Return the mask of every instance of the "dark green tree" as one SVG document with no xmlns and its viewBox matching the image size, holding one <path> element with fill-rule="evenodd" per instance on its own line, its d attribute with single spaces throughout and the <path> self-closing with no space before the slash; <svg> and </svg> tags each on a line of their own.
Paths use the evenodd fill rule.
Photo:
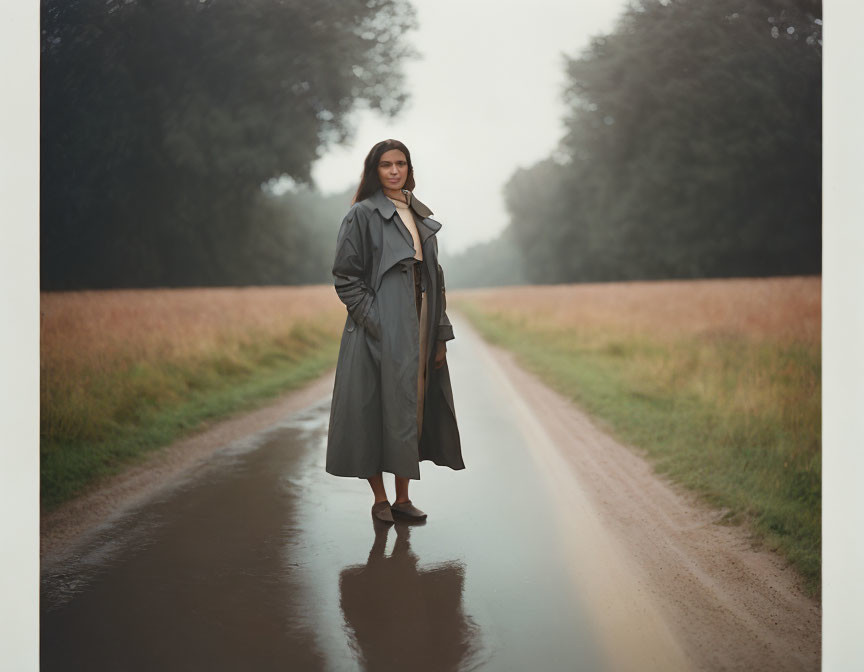
<svg viewBox="0 0 864 672">
<path fill-rule="evenodd" d="M 617 280 L 642 278 L 804 274 L 821 271 L 821 4 L 805 0 L 645 0 L 630 3 L 611 34 L 595 37 L 580 56 L 566 59 L 567 132 L 556 158 L 517 173 L 507 187 L 513 232 L 525 257 L 525 272 L 531 281 Z"/>
<path fill-rule="evenodd" d="M 275 236 L 289 241 L 269 224 L 260 185 L 283 174 L 301 183 L 309 182 L 312 163 L 329 147 L 351 136 L 350 114 L 360 103 L 392 116 L 406 101 L 401 66 L 412 53 L 401 35 L 415 24 L 413 9 L 404 0 L 245 0 L 241 3 L 218 0 L 44 0 L 42 4 L 42 129 L 41 133 L 42 279 L 44 289 L 89 287 L 247 284 L 265 281 L 255 251 Z M 286 246 L 281 249 L 286 266 L 302 262 L 302 245 Z"/>
</svg>

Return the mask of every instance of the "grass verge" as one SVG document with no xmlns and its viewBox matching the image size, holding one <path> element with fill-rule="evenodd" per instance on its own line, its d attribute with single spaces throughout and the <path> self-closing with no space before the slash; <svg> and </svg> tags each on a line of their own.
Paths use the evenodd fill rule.
<svg viewBox="0 0 864 672">
<path fill-rule="evenodd" d="M 603 327 L 582 329 L 529 322 L 516 311 L 485 310 L 481 302 L 452 298 L 452 302 L 489 341 L 513 351 L 520 363 L 603 422 L 620 440 L 645 450 L 659 472 L 696 492 L 709 504 L 726 509 L 729 522 L 746 521 L 767 546 L 782 553 L 800 572 L 811 595 L 820 592 L 821 544 L 821 357 L 819 344 L 750 338 L 745 334 L 722 332 L 660 337 Z"/>
<path fill-rule="evenodd" d="M 43 372 L 41 459 L 41 500 L 43 511 L 50 511 L 105 477 L 116 473 L 149 452 L 226 415 L 256 407 L 323 374 L 336 363 L 340 333 L 325 323 L 296 323 L 286 334 L 262 335 L 184 358 L 130 359 L 125 365 L 81 370 L 76 374 Z"/>
</svg>

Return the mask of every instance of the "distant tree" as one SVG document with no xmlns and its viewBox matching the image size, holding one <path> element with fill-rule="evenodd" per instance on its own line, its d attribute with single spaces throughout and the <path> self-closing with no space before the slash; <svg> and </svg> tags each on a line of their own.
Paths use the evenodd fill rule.
<svg viewBox="0 0 864 672">
<path fill-rule="evenodd" d="M 566 59 L 567 132 L 555 159 L 516 173 L 507 188 L 514 235 L 525 255 L 525 273 L 535 282 L 648 278 L 819 273 L 821 258 L 821 5 L 809 0 L 646 0 L 630 3 L 611 34 L 595 37 L 578 57 Z"/>
<path fill-rule="evenodd" d="M 401 35 L 415 24 L 413 9 L 406 0 L 243 0 L 42 0 L 41 142 L 42 288 L 238 284 L 255 282 L 257 258 L 249 252 L 262 246 L 252 220 L 262 217 L 261 184 L 284 173 L 300 183 L 309 182 L 311 165 L 326 148 L 351 136 L 349 113 L 360 103 L 393 116 L 405 102 L 401 66 L 412 51 Z M 284 247 L 286 265 L 303 260 Z"/>
<path fill-rule="evenodd" d="M 339 224 L 350 205 L 354 189 L 327 195 L 303 185 L 298 185 L 278 196 L 262 192 L 250 223 L 258 232 L 248 250 L 250 257 L 249 273 L 250 281 L 256 284 L 306 284 L 333 283 L 331 271 Z M 288 253 L 292 263 L 285 263 Z"/>
<path fill-rule="evenodd" d="M 450 256 L 442 253 L 441 258 L 447 285 L 449 289 L 476 287 L 487 287 L 524 284 L 526 280 L 522 266 L 522 257 L 511 235 L 512 229 L 508 228 L 500 235 L 492 240 L 475 244 L 457 254 Z"/>
</svg>

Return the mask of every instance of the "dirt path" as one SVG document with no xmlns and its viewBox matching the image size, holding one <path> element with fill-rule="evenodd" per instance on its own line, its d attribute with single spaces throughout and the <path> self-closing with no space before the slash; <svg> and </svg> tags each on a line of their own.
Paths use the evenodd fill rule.
<svg viewBox="0 0 864 672">
<path fill-rule="evenodd" d="M 432 611 L 420 609 L 414 628 L 426 633 L 459 615 L 492 670 L 527 669 L 528 662 L 579 661 L 589 670 L 818 670 L 820 665 L 820 605 L 803 592 L 797 575 L 776 554 L 757 548 L 744 528 L 717 524 L 722 514 L 657 476 L 637 451 L 619 444 L 569 401 L 517 366 L 509 352 L 487 345 L 460 316 L 459 337 L 448 350 L 467 468 L 458 474 L 423 462 L 422 477 L 411 490 L 430 514 L 430 525 L 411 531 L 410 578 L 400 590 L 420 594 L 425 568 L 452 568 L 450 617 L 425 620 Z M 249 618 L 235 607 L 260 590 L 259 607 L 272 601 L 272 631 L 259 628 L 224 643 L 223 660 L 242 659 L 251 640 L 275 667 L 285 644 L 278 620 L 293 599 L 297 627 L 320 621 L 314 632 L 297 631 L 291 655 L 321 651 L 340 669 L 352 669 L 352 651 L 343 640 L 339 576 L 369 554 L 368 488 L 363 483 L 325 475 L 322 462 L 332 372 L 267 407 L 226 421 L 169 447 L 41 520 L 43 571 L 67 598 L 53 611 L 44 643 L 60 661 L 73 654 L 94 655 L 105 638 L 116 638 L 116 661 L 145 643 L 121 640 L 140 631 L 135 610 L 121 608 L 133 599 L 151 627 L 177 634 L 191 622 L 173 607 L 177 592 L 189 591 L 188 613 L 219 615 L 178 639 L 178 652 L 214 655 L 213 627 L 243 634 Z M 249 441 L 250 449 L 233 456 L 220 450 Z M 390 643 L 367 640 L 368 650 L 387 653 Z M 125 525 L 110 525 L 130 509 L 140 513 Z M 304 412 L 273 435 L 262 436 L 300 410 Z M 380 617 L 377 612 L 358 616 L 359 627 Z M 138 541 L 131 545 L 121 537 L 134 527 Z M 273 587 L 287 581 L 293 587 L 283 593 Z M 408 530 L 397 530 L 399 537 L 407 548 Z M 386 546 L 376 530 L 374 548 Z M 170 489 L 188 477 L 189 488 Z"/>
<path fill-rule="evenodd" d="M 487 348 L 541 424 L 541 439 L 532 443 L 558 497 L 562 531 L 573 543 L 573 556 L 591 564 L 595 539 L 577 536 L 581 516 L 566 515 L 580 508 L 579 498 L 583 492 L 620 552 L 619 560 L 629 566 L 637 591 L 650 595 L 693 667 L 700 670 L 819 670 L 821 652 L 821 607 L 817 601 L 807 596 L 795 571 L 778 554 L 758 548 L 745 527 L 718 524 L 723 512 L 705 507 L 690 493 L 658 476 L 637 450 L 623 446 L 600 429 L 582 410 L 516 364 L 513 354 L 493 345 Z M 614 585 L 614 576 L 622 574 L 597 565 L 595 573 L 580 578 L 612 624 L 628 607 L 628 596 Z M 576 478 L 580 488 L 567 487 L 567 478 Z"/>
</svg>

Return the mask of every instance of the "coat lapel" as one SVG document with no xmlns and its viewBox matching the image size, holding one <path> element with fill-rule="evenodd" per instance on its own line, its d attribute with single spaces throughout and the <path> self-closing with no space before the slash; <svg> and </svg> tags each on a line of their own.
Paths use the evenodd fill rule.
<svg viewBox="0 0 864 672">
<path fill-rule="evenodd" d="M 432 211 L 412 195 L 411 204 L 418 216 L 416 221 L 423 251 L 424 263 L 428 272 L 431 284 L 430 292 L 433 296 L 437 296 L 438 289 L 437 258 L 437 252 L 434 248 L 434 241 L 428 242 L 432 235 L 437 234 L 442 225 L 431 217 Z"/>
<path fill-rule="evenodd" d="M 405 259 L 413 257 L 415 253 L 413 242 L 408 231 L 403 231 L 403 227 L 398 225 L 395 218 L 399 216 L 394 205 L 380 189 L 365 201 L 371 209 L 378 210 L 383 220 L 381 259 L 374 282 L 374 290 L 378 291 L 384 274 L 394 265 Z M 432 280 L 432 290 L 437 290 L 437 270 L 433 245 L 429 240 L 441 228 L 441 224 L 428 216 L 433 213 L 427 206 L 411 195 L 410 204 L 416 215 L 415 220 L 420 238 L 425 265 Z"/>
</svg>

